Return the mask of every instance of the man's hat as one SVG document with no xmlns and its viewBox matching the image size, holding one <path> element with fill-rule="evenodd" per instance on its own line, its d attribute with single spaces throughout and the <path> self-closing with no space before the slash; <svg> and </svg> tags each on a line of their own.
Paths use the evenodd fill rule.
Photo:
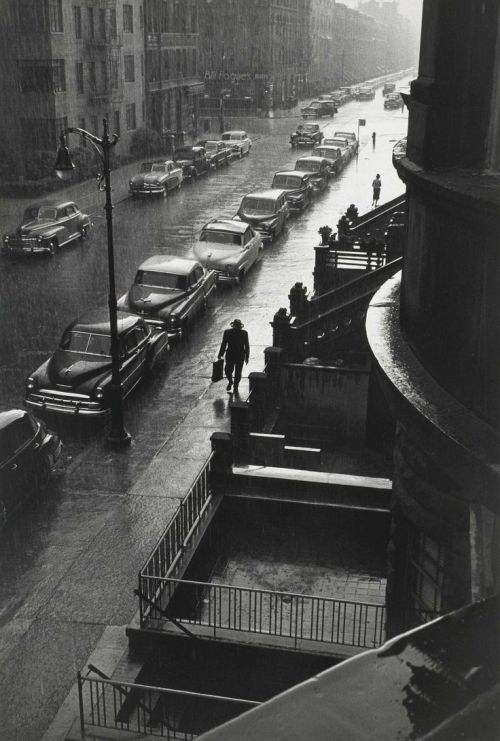
<svg viewBox="0 0 500 741">
<path fill-rule="evenodd" d="M 231 327 L 240 328 L 240 329 L 244 327 L 244 324 L 238 319 L 234 319 L 231 323 L 230 325 Z"/>
</svg>

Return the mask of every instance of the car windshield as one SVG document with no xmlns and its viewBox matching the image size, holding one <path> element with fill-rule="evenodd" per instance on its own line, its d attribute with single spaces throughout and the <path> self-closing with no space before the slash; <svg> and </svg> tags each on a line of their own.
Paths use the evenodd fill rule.
<svg viewBox="0 0 500 741">
<path fill-rule="evenodd" d="M 245 197 L 242 202 L 240 209 L 248 213 L 274 213 L 275 209 L 275 202 L 271 199 L 249 197 Z"/>
<path fill-rule="evenodd" d="M 321 107 L 321 103 L 319 102 L 312 102 L 309 107 L 312 108 L 317 108 Z"/>
<path fill-rule="evenodd" d="M 244 135 L 237 133 L 224 133 L 226 134 L 222 134 L 222 140 L 227 141 L 235 140 L 235 141 L 244 139 Z"/>
<path fill-rule="evenodd" d="M 334 159 L 338 158 L 339 154 L 338 149 L 331 147 L 333 148 L 328 148 L 314 149 L 314 152 L 320 156 L 329 159 Z"/>
<path fill-rule="evenodd" d="M 273 188 L 282 189 L 298 189 L 303 185 L 301 176 L 281 175 L 275 175 L 273 179 L 272 186 Z"/>
<path fill-rule="evenodd" d="M 319 130 L 318 126 L 314 124 L 306 124 L 302 125 L 302 130 L 306 133 L 314 133 Z"/>
<path fill-rule="evenodd" d="M 179 149 L 175 151 L 175 158 L 178 159 L 193 159 L 194 157 L 194 153 L 191 149 L 187 148 L 189 149 Z"/>
<path fill-rule="evenodd" d="M 48 219 L 52 220 L 56 218 L 56 208 L 51 206 L 36 206 L 34 207 L 30 207 L 25 210 L 24 218 L 26 221 L 36 219 Z"/>
<path fill-rule="evenodd" d="M 168 170 L 164 164 L 153 164 L 152 169 L 151 167 L 151 172 L 160 173 L 164 173 Z"/>
<path fill-rule="evenodd" d="M 135 284 L 168 289 L 184 289 L 186 286 L 187 279 L 186 275 L 178 275 L 174 273 L 162 273 L 154 271 L 139 270 L 136 275 L 135 280 Z"/>
<path fill-rule="evenodd" d="M 315 161 L 307 160 L 297 161 L 295 168 L 297 170 L 307 172 L 319 172 L 320 167 L 320 163 Z"/>
<path fill-rule="evenodd" d="M 345 148 L 348 146 L 348 142 L 344 139 L 336 138 L 331 138 L 333 139 L 328 139 L 324 141 L 324 144 L 333 146 Z"/>
<path fill-rule="evenodd" d="M 214 142 L 207 141 L 204 146 L 205 146 L 206 151 L 217 151 L 217 145 L 218 143 L 214 141 Z"/>
<path fill-rule="evenodd" d="M 106 357 L 111 357 L 111 346 L 110 348 L 111 339 L 109 335 L 78 331 L 70 331 L 65 333 L 60 345 L 60 349 L 81 354 L 85 354 L 96 355 Z"/>
<path fill-rule="evenodd" d="M 239 248 L 242 244 L 242 235 L 238 233 L 234 233 L 227 231 L 219 231 L 210 229 L 201 231 L 200 240 L 201 242 L 206 241 L 212 243 L 217 243 L 218 245 L 222 245 L 230 247 L 238 246 Z"/>
<path fill-rule="evenodd" d="M 153 163 L 143 163 L 141 166 L 140 171 L 142 173 L 152 172 Z"/>
</svg>

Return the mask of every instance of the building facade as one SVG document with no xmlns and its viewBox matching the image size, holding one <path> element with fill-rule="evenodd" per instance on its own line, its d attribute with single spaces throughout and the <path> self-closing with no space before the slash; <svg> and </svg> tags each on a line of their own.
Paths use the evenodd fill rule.
<svg viewBox="0 0 500 741">
<path fill-rule="evenodd" d="M 169 132 L 182 131 L 195 135 L 198 127 L 199 107 L 199 100 L 205 90 L 199 75 L 199 0 L 144 0 L 145 26 L 146 111 L 147 125 L 164 136 L 168 136 Z"/>
<path fill-rule="evenodd" d="M 230 106 L 232 100 L 250 99 L 256 108 L 266 109 L 285 105 L 289 100 L 298 98 L 304 93 L 310 57 L 308 28 L 310 0 L 250 0 L 214 0 L 200 3 L 202 63 L 207 98 L 216 101 L 223 95 Z"/>
<path fill-rule="evenodd" d="M 64 0 L 21 0 L 10 2 L 2 24 L 4 35 L 1 52 L 7 72 L 0 83 L 2 98 L 12 103 L 3 110 L 0 124 L 3 141 L 9 141 L 8 154 L 15 171 L 26 176 L 49 174 L 48 154 L 56 151 L 60 131 L 68 126 L 81 127 L 99 135 L 102 131 L 102 118 L 107 117 L 111 130 L 121 136 L 116 153 L 128 153 L 133 132 L 144 123 L 144 23 L 142 3 L 135 0 L 88 0 L 84 3 Z M 70 145 L 79 145 L 72 137 Z"/>
</svg>

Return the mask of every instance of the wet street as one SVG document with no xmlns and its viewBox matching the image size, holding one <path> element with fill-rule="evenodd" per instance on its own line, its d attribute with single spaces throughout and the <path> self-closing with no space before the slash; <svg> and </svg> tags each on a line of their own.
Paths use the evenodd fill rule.
<svg viewBox="0 0 500 741">
<path fill-rule="evenodd" d="M 381 204 L 404 191 L 390 160 L 394 143 L 406 135 L 407 111 L 385 111 L 380 88 L 373 101 L 347 103 L 334 118 L 320 121 L 326 137 L 336 130 L 357 131 L 358 118 L 366 119 L 366 127 L 360 129 L 360 153 L 306 212 L 290 219 L 284 233 L 264 250 L 263 257 L 239 287 L 220 287 L 184 343 L 174 346 L 150 383 L 140 385 L 125 406 L 126 425 L 134 439 L 128 451 L 115 452 L 105 449 L 102 429 L 76 429 L 66 422 L 59 430 L 66 448 L 49 488 L 2 531 L 0 550 L 0 684 L 7 689 L 0 696 L 0 717 L 4 718 L 0 739 L 39 739 L 106 626 L 128 624 L 138 606 L 133 593 L 138 571 L 207 454 L 211 432 L 228 428 L 228 399 L 224 384 L 210 387 L 210 372 L 224 329 L 235 316 L 241 318 L 250 336 L 251 354 L 240 392 L 245 399 L 248 372 L 262 370 L 264 348 L 272 343 L 270 322 L 278 307 L 287 306 L 289 289 L 298 280 L 311 288 L 315 246 L 319 241 L 318 228 L 328 223 L 333 229 L 351 202 L 363 213 L 370 209 L 373 177 L 380 172 L 382 181 Z M 95 225 L 88 240 L 61 251 L 52 259 L 1 260 L 0 267 L 1 327 L 0 410 L 23 406 L 25 377 L 53 352 L 67 323 L 90 307 L 107 305 L 107 260 L 104 212 L 98 208 L 91 214 Z M 294 109 L 287 117 L 227 120 L 227 128 L 246 128 L 254 142 L 250 155 L 162 200 L 136 201 L 129 198 L 115 205 L 114 220 L 117 296 L 124 292 L 133 280 L 138 264 L 155 253 L 189 256 L 203 224 L 215 215 L 234 216 L 243 195 L 251 191 L 270 187 L 274 171 L 292 168 L 296 159 L 309 151 L 290 148 L 289 135 L 302 120 Z M 172 477 L 166 480 L 155 474 L 155 463 L 168 454 L 173 458 Z M 372 144 L 371 131 L 376 131 L 376 145 Z"/>
</svg>

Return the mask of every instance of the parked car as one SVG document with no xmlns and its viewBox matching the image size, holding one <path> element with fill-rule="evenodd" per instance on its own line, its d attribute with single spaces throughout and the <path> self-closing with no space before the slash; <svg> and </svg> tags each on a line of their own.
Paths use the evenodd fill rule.
<svg viewBox="0 0 500 741">
<path fill-rule="evenodd" d="M 315 117 L 328 116 L 333 117 L 337 109 L 335 105 L 332 101 L 326 101 L 314 100 L 307 106 L 301 109 L 302 118 L 311 117 Z"/>
<path fill-rule="evenodd" d="M 218 218 L 210 221 L 203 227 L 198 241 L 195 245 L 193 251 L 196 258 L 207 269 L 217 270 L 219 280 L 237 282 L 241 281 L 249 270 L 260 257 L 262 249 L 262 240 L 260 234 L 245 222 L 235 219 Z"/>
<path fill-rule="evenodd" d="M 205 149 L 206 156 L 211 167 L 215 169 L 223 165 L 227 166 L 234 155 L 231 148 L 227 146 L 226 142 L 214 140 L 207 140 L 202 142 L 201 141 L 197 143 L 199 146 L 203 146 Z"/>
<path fill-rule="evenodd" d="M 252 143 L 246 132 L 241 130 L 233 130 L 222 133 L 221 137 L 222 141 L 226 142 L 236 156 L 240 158 L 245 154 L 249 154 L 252 146 Z"/>
<path fill-rule="evenodd" d="M 204 147 L 194 146 L 187 146 L 179 148 L 174 151 L 174 161 L 182 168 L 183 178 L 189 180 L 193 180 L 205 173 L 210 169 L 210 165 L 206 155 Z"/>
<path fill-rule="evenodd" d="M 342 167 L 346 165 L 352 158 L 355 154 L 354 144 L 353 146 L 347 139 L 339 137 L 333 137 L 324 140 L 322 145 L 333 147 L 340 149 L 342 160 Z"/>
<path fill-rule="evenodd" d="M 90 218 L 87 214 L 83 213 L 73 201 L 67 201 L 48 200 L 30 205 L 25 209 L 22 223 L 14 232 L 3 237 L 2 253 L 13 255 L 43 253 L 53 256 L 59 248 L 68 244 L 77 239 L 85 240 L 92 225 Z"/>
<path fill-rule="evenodd" d="M 396 88 L 396 84 L 391 82 L 388 82 L 383 85 L 382 94 L 384 96 L 394 92 Z"/>
<path fill-rule="evenodd" d="M 200 310 L 206 307 L 208 298 L 216 287 L 217 274 L 212 270 L 205 270 L 197 260 L 165 255 L 156 255 L 149 258 L 139 266 L 134 282 L 129 291 L 118 300 L 118 309 L 141 315 L 148 325 L 166 330 L 169 338 L 174 337 L 181 339 L 186 333 L 188 326 Z"/>
<path fill-rule="evenodd" d="M 391 93 L 387 95 L 384 101 L 384 109 L 389 110 L 393 110 L 401 108 L 402 103 L 402 99 L 400 93 Z"/>
<path fill-rule="evenodd" d="M 329 176 L 337 176 L 343 169 L 350 159 L 350 153 L 348 149 L 344 148 L 343 150 L 336 146 L 323 144 L 314 148 L 312 152 L 313 155 L 328 160 Z"/>
<path fill-rule="evenodd" d="M 303 145 L 311 147 L 321 143 L 324 135 L 319 126 L 319 124 L 311 123 L 306 123 L 304 124 L 299 124 L 295 132 L 290 135 L 290 143 L 292 147 Z"/>
<path fill-rule="evenodd" d="M 167 196 L 168 191 L 181 188 L 183 177 L 182 167 L 170 160 L 166 161 L 155 161 L 142 163 L 139 174 L 133 176 L 129 182 L 129 190 L 133 197 L 141 196 L 158 195 Z"/>
<path fill-rule="evenodd" d="M 375 96 L 375 89 L 369 86 L 364 86 L 360 88 L 360 89 L 357 96 L 358 100 L 370 100 L 374 98 Z"/>
<path fill-rule="evenodd" d="M 88 313 L 73 321 L 64 332 L 59 347 L 54 354 L 28 377 L 26 387 L 26 404 L 34 410 L 89 417 L 98 417 L 107 413 L 110 405 L 111 365 L 111 342 L 108 310 L 98 309 Z M 168 337 L 165 331 L 151 329 L 140 316 L 118 311 L 118 334 L 120 357 L 120 377 L 123 397 L 127 396 L 147 373 L 153 368 L 157 361 L 168 348 Z"/>
<path fill-rule="evenodd" d="M 237 213 L 237 217 L 251 225 L 260 234 L 263 241 L 271 241 L 280 234 L 284 227 L 289 214 L 288 204 L 285 191 L 278 189 L 270 189 L 268 190 L 251 193 L 244 196 Z"/>
<path fill-rule="evenodd" d="M 310 199 L 312 188 L 312 184 L 310 181 L 309 175 L 295 170 L 288 171 L 279 171 L 274 175 L 271 187 L 285 192 L 288 205 L 290 211 L 301 211 L 310 203 Z"/>
<path fill-rule="evenodd" d="M 324 158 L 313 155 L 300 158 L 295 162 L 295 170 L 308 174 L 310 182 L 312 186 L 312 191 L 317 193 L 323 191 L 327 186 L 330 175 L 330 172 L 328 160 Z"/>
<path fill-rule="evenodd" d="M 349 143 L 354 153 L 358 152 L 359 143 L 355 132 L 339 131 L 334 131 L 334 137 L 336 137 L 348 140 Z"/>
<path fill-rule="evenodd" d="M 55 433 L 48 431 L 44 423 L 37 420 L 26 410 L 14 409 L 0 413 L 0 527 L 4 524 L 5 520 L 27 500 L 48 484 L 52 470 L 61 454 L 62 448 L 61 441 Z"/>
</svg>

